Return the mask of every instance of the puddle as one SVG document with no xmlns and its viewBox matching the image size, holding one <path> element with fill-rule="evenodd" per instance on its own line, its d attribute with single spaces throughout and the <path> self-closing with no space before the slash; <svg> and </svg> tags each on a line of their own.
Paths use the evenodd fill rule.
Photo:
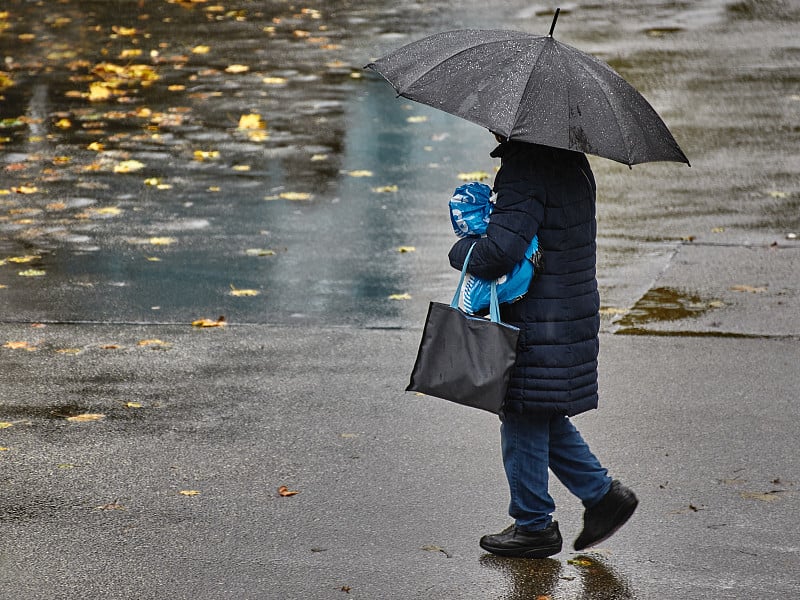
<svg viewBox="0 0 800 600">
<path fill-rule="evenodd" d="M 649 334 L 654 333 L 645 327 L 652 323 L 684 320 L 698 317 L 724 305 L 721 301 L 712 299 L 704 299 L 697 295 L 667 287 L 659 287 L 650 290 L 636 302 L 634 306 L 616 322 L 618 328 L 614 333 L 623 334 Z"/>
</svg>

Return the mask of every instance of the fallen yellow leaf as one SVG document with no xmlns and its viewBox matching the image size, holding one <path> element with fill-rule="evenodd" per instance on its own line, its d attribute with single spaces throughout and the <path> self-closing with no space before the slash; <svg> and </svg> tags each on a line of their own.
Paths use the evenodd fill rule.
<svg viewBox="0 0 800 600">
<path fill-rule="evenodd" d="M 103 82 L 94 82 L 90 84 L 89 91 L 87 95 L 88 100 L 92 102 L 98 102 L 110 99 L 112 93 L 107 84 Z"/>
<path fill-rule="evenodd" d="M 23 185 L 19 186 L 10 188 L 13 192 L 21 194 L 33 194 L 39 191 L 37 187 L 32 185 Z"/>
<path fill-rule="evenodd" d="M 397 185 L 388 185 L 382 186 L 372 188 L 372 191 L 378 193 L 396 193 L 399 189 Z"/>
<path fill-rule="evenodd" d="M 270 137 L 266 131 L 262 130 L 253 130 L 249 131 L 247 135 L 250 140 L 254 142 L 262 142 L 266 140 Z"/>
<path fill-rule="evenodd" d="M 87 147 L 88 151 L 89 150 L 100 152 L 104 151 L 104 146 L 102 143 L 98 142 L 91 142 Z"/>
<path fill-rule="evenodd" d="M 388 297 L 391 300 L 409 300 L 413 297 L 408 293 L 399 293 L 397 294 L 393 294 Z"/>
<path fill-rule="evenodd" d="M 127 402 L 123 405 L 127 408 L 129 408 L 136 409 L 144 407 L 141 403 L 137 402 Z"/>
<path fill-rule="evenodd" d="M 243 130 L 257 130 L 267 127 L 262 115 L 255 113 L 241 115 L 238 124 L 238 129 Z"/>
<path fill-rule="evenodd" d="M 170 344 L 159 339 L 143 339 L 136 344 L 139 346 L 169 346 Z"/>
<path fill-rule="evenodd" d="M 34 269 L 27 269 L 29 270 L 20 271 L 17 275 L 24 277 L 38 277 L 46 275 L 46 271 L 42 270 Z"/>
<path fill-rule="evenodd" d="M 40 259 L 41 257 L 37 255 L 25 255 L 21 256 L 10 257 L 6 260 L 9 262 L 18 263 L 18 264 L 25 263 Z"/>
<path fill-rule="evenodd" d="M 245 250 L 245 254 L 249 256 L 275 256 L 276 252 L 274 250 L 268 249 L 253 248 Z"/>
<path fill-rule="evenodd" d="M 575 559 L 567 559 L 567 563 L 572 565 L 584 567 L 592 566 L 593 564 L 592 560 L 581 558 L 577 558 Z"/>
<path fill-rule="evenodd" d="M 372 172 L 368 170 L 353 170 L 346 173 L 350 176 L 358 178 L 369 177 L 373 176 Z"/>
<path fill-rule="evenodd" d="M 220 154 L 219 151 L 213 150 L 212 151 L 194 150 L 193 155 L 195 160 L 202 161 L 210 159 L 218 158 Z"/>
<path fill-rule="evenodd" d="M 249 66 L 238 64 L 232 64 L 225 68 L 225 72 L 232 74 L 239 74 L 248 72 L 250 70 Z"/>
<path fill-rule="evenodd" d="M 201 492 L 197 490 L 181 490 L 178 494 L 185 496 L 195 496 L 200 495 Z"/>
<path fill-rule="evenodd" d="M 114 206 L 109 206 L 111 207 L 91 208 L 86 212 L 89 212 L 98 215 L 116 216 L 122 213 L 122 209 Z"/>
<path fill-rule="evenodd" d="M 67 421 L 72 422 L 93 422 L 102 420 L 105 418 L 105 414 L 96 413 L 86 413 L 72 416 L 66 418 Z"/>
<path fill-rule="evenodd" d="M 0 429 L 4 429 L 12 427 L 14 424 L 10 422 L 0 421 Z"/>
<path fill-rule="evenodd" d="M 192 49 L 192 53 L 197 54 L 206 54 L 210 52 L 211 48 L 208 46 L 202 45 L 198 45 Z"/>
<path fill-rule="evenodd" d="M 238 297 L 250 297 L 259 295 L 259 291 L 252 289 L 236 289 L 231 283 L 230 287 L 231 287 L 230 295 Z"/>
<path fill-rule="evenodd" d="M 80 353 L 82 349 L 78 348 L 62 348 L 54 350 L 56 353 L 65 354 L 70 354 L 75 355 Z"/>
<path fill-rule="evenodd" d="M 26 341 L 8 341 L 2 346 L 9 349 L 15 349 L 36 350 L 36 348 Z"/>
<path fill-rule="evenodd" d="M 284 192 L 279 194 L 279 198 L 292 201 L 304 201 L 309 200 L 313 197 L 310 193 L 300 192 Z"/>
<path fill-rule="evenodd" d="M 132 48 L 130 49 L 124 49 L 120 52 L 119 57 L 121 59 L 125 59 L 134 58 L 142 55 L 142 49 Z"/>
<path fill-rule="evenodd" d="M 119 26 L 112 26 L 112 31 L 118 35 L 125 36 L 133 36 L 139 32 L 134 28 Z"/>
<path fill-rule="evenodd" d="M 206 318 L 197 319 L 192 322 L 193 327 L 207 328 L 214 327 L 223 327 L 227 324 L 224 316 L 220 316 L 216 321 Z"/>
<path fill-rule="evenodd" d="M 401 253 L 408 253 L 415 252 L 416 248 L 413 246 L 402 246 L 398 247 L 397 251 Z"/>
<path fill-rule="evenodd" d="M 138 171 L 144 168 L 146 166 L 139 161 L 133 160 L 126 160 L 128 161 L 123 161 L 114 166 L 113 173 L 130 173 Z"/>
<path fill-rule="evenodd" d="M 152 245 L 156 245 L 161 246 L 170 245 L 178 241 L 174 238 L 168 237 L 152 237 L 148 239 L 148 243 Z"/>
<path fill-rule="evenodd" d="M 264 77 L 262 80 L 263 83 L 269 85 L 284 85 L 287 83 L 287 79 L 283 77 L 268 76 L 270 77 Z"/>
<path fill-rule="evenodd" d="M 411 116 L 406 119 L 407 122 L 412 123 L 423 123 L 428 121 L 428 117 L 426 116 Z"/>
</svg>

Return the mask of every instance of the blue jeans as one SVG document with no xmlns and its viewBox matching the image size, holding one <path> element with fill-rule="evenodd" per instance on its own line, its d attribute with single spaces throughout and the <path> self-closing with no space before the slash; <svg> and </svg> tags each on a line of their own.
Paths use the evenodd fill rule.
<svg viewBox="0 0 800 600">
<path fill-rule="evenodd" d="M 531 531 L 543 529 L 551 523 L 555 504 L 548 492 L 548 467 L 571 493 L 579 498 L 587 508 L 597 503 L 609 491 L 612 481 L 568 417 L 561 415 L 524 415 L 507 413 L 502 416 L 501 439 L 504 465 L 510 489 L 511 498 L 509 513 L 520 529 Z"/>
</svg>

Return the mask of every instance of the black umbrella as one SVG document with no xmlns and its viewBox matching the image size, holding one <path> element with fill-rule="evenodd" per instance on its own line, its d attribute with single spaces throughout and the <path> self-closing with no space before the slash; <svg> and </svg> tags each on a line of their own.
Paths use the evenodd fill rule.
<svg viewBox="0 0 800 600">
<path fill-rule="evenodd" d="M 439 33 L 406 45 L 367 65 L 386 79 L 400 95 L 466 119 L 508 138 L 598 155 L 629 165 L 658 161 L 689 162 L 665 124 L 647 100 L 603 61 L 556 40 L 552 36 L 558 14 L 557 10 L 548 36 L 537 36 L 515 31 L 493 30 L 458 30 Z"/>
</svg>

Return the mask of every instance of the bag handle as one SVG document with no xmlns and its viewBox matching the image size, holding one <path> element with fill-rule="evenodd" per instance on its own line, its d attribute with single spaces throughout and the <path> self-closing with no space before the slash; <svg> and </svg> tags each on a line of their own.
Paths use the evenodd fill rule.
<svg viewBox="0 0 800 600">
<path fill-rule="evenodd" d="M 458 301 L 467 272 L 468 264 L 473 250 L 477 241 L 471 245 L 466 257 L 461 272 L 460 278 L 454 295 L 451 304 L 451 308 L 458 308 Z M 500 323 L 500 316 L 499 305 L 496 286 L 496 280 L 492 280 L 490 287 L 490 318 L 492 322 Z"/>
</svg>

